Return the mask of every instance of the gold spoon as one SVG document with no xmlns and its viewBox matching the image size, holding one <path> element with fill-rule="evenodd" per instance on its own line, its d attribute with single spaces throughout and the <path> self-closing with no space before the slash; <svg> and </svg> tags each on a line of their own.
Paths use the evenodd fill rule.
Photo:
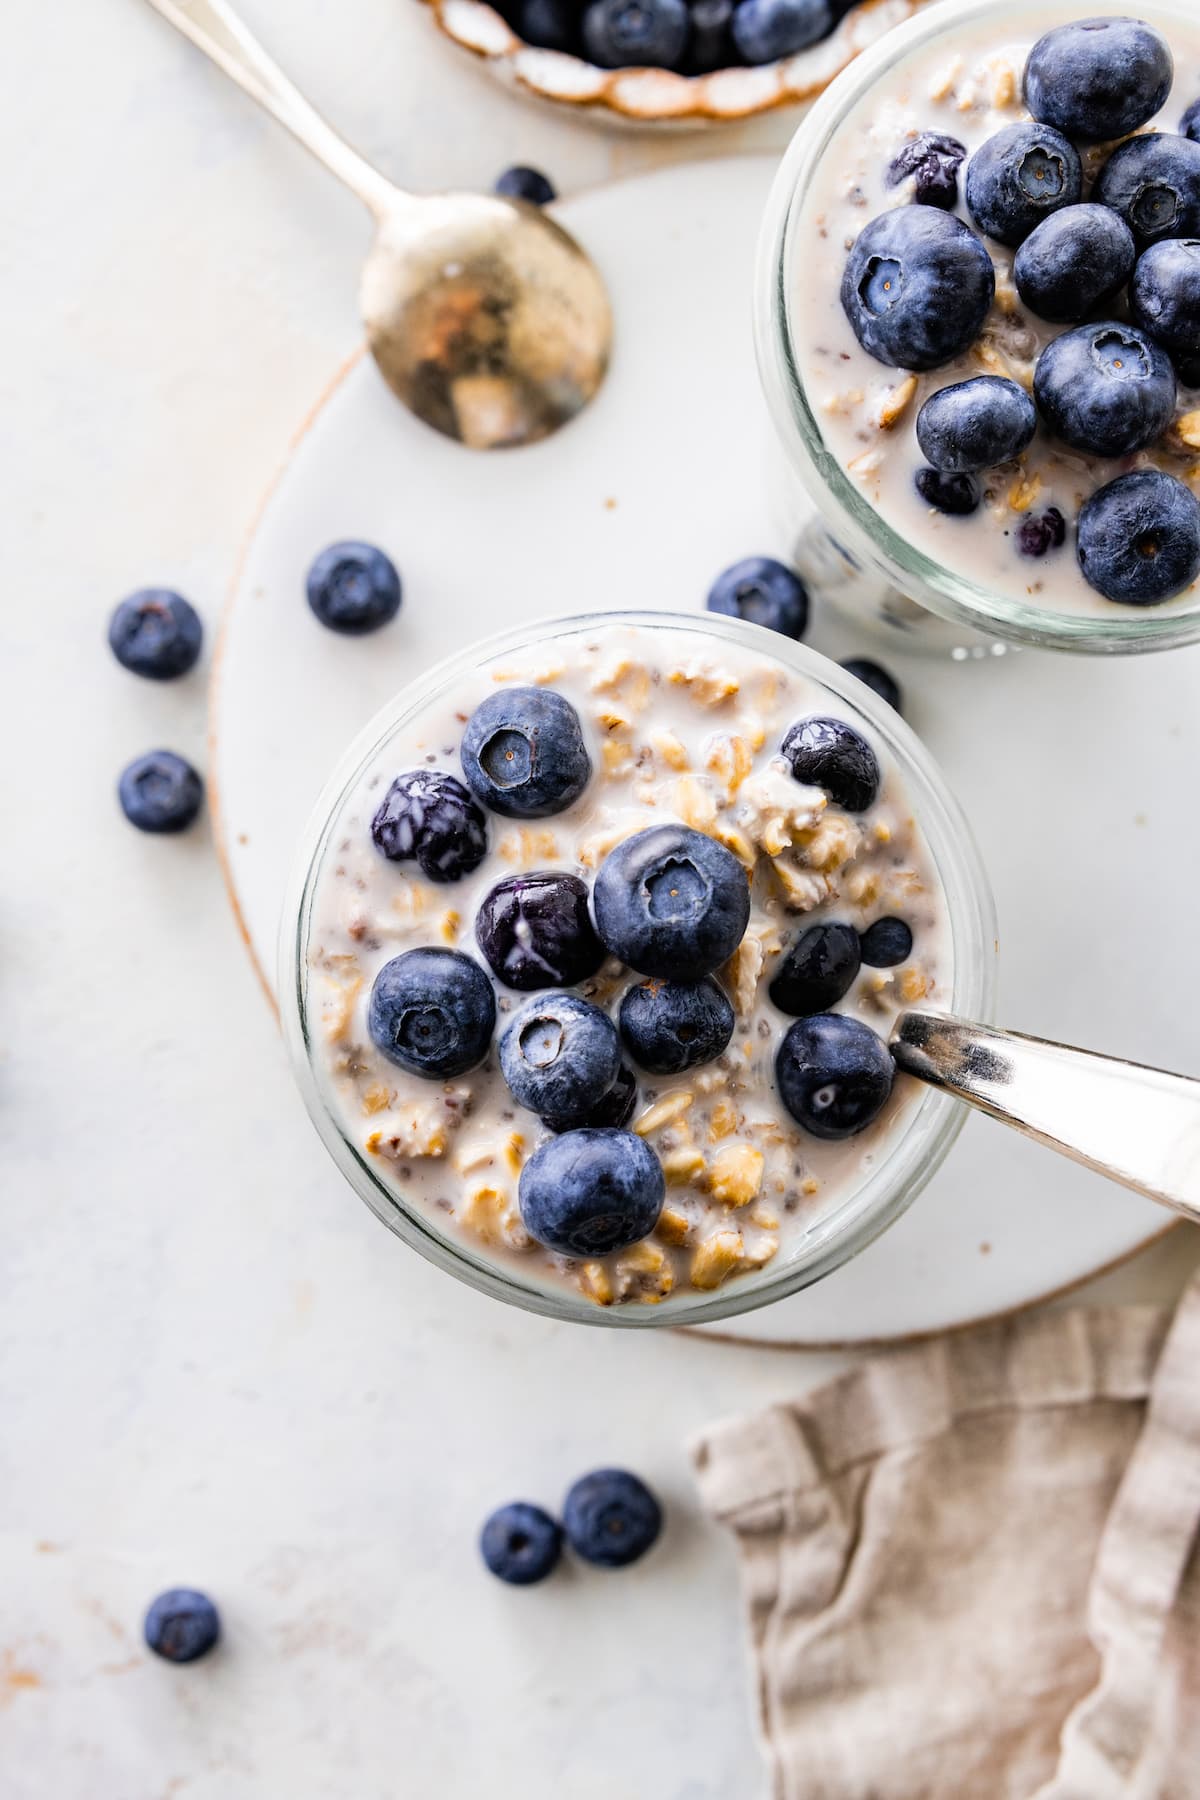
<svg viewBox="0 0 1200 1800">
<path fill-rule="evenodd" d="M 360 301 L 370 349 L 389 387 L 412 412 L 442 433 L 474 448 L 491 449 L 533 442 L 556 431 L 592 400 L 606 373 L 612 338 L 611 310 L 601 276 L 578 242 L 537 208 L 506 197 L 460 193 L 421 197 L 398 189 L 350 148 L 290 83 L 223 0 L 148 0 L 162 14 L 283 125 L 370 209 L 377 231 L 362 274 Z"/>
</svg>

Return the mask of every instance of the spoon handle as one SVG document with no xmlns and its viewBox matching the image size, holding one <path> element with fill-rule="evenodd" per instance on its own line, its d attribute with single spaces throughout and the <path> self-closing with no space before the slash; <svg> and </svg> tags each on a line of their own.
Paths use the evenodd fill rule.
<svg viewBox="0 0 1200 1800">
<path fill-rule="evenodd" d="M 908 1011 L 898 1019 L 891 1045 L 898 1066 L 918 1079 L 953 1094 L 1004 1123 L 1119 1182 L 1200 1222 L 1200 1081 L 1011 1032 L 995 1030 L 947 1016 Z"/>
<path fill-rule="evenodd" d="M 354 192 L 376 217 L 402 197 L 395 187 L 351 148 L 291 83 L 224 0 L 148 0 L 151 5 L 284 126 L 336 177 Z"/>
</svg>

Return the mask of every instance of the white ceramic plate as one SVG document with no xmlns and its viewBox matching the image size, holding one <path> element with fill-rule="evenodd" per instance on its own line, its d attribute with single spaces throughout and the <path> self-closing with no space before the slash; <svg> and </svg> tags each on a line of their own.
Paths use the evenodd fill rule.
<svg viewBox="0 0 1200 1800">
<path fill-rule="evenodd" d="M 273 980 L 278 907 L 293 849 L 317 791 L 348 741 L 401 684 L 447 652 L 504 624 L 613 604 L 699 609 L 713 574 L 745 553 L 786 553 L 787 535 L 772 514 L 772 440 L 753 367 L 748 288 L 756 229 L 774 164 L 757 157 L 687 164 L 591 193 L 562 206 L 562 216 L 596 255 L 611 286 L 620 333 L 614 370 L 600 400 L 564 434 L 523 452 L 473 455 L 423 429 L 397 407 L 364 357 L 345 370 L 300 435 L 252 535 L 230 605 L 214 698 L 212 768 L 223 851 L 249 946 L 268 985 Z M 962 665 L 885 654 L 907 691 L 907 716 L 933 747 L 972 816 L 995 883 L 1002 935 L 1001 1021 L 1023 1030 L 1200 1073 L 1192 968 L 1200 856 L 1195 779 L 1200 763 L 1200 650 L 1104 661 L 1023 653 Z M 1165 1227 L 1160 1210 L 982 1120 L 972 1120 L 945 1168 L 906 1218 L 858 1260 L 819 1286 L 722 1328 L 737 1336 L 810 1343 L 852 1342 L 929 1331 L 1018 1308 L 1081 1280 L 1137 1249 Z M 405 579 L 405 605 L 396 623 L 364 641 L 323 631 L 306 609 L 302 585 L 309 560 L 330 540 L 356 535 L 391 552 Z M 837 656 L 866 649 L 820 607 L 811 640 Z"/>
</svg>

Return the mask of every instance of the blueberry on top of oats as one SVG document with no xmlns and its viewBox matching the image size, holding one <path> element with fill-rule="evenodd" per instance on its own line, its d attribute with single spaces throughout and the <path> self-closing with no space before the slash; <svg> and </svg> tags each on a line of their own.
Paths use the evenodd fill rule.
<svg viewBox="0 0 1200 1800">
<path fill-rule="evenodd" d="M 810 926 L 801 932 L 774 975 L 768 990 L 771 1001 L 782 1011 L 792 1016 L 803 1016 L 826 1012 L 847 994 L 859 973 L 862 959 L 858 932 L 854 927 L 843 923 L 831 922 Z"/>
<path fill-rule="evenodd" d="M 783 739 L 781 751 L 797 781 L 824 790 L 833 803 L 852 813 L 866 812 L 877 799 L 882 778 L 877 756 L 866 739 L 843 719 L 814 715 L 794 722 Z"/>
<path fill-rule="evenodd" d="M 1109 320 L 1076 328 L 1050 341 L 1039 357 L 1034 372 L 1034 391 L 1039 410 L 1054 433 L 1074 449 L 1106 458 L 1120 457 L 1145 447 L 1160 437 L 1172 420 L 1176 399 L 1176 376 L 1169 356 L 1156 342 L 1133 326 Z"/>
<path fill-rule="evenodd" d="M 478 964 L 458 951 L 433 947 L 412 949 L 388 961 L 380 970 L 371 989 L 367 1016 L 369 1037 L 383 1055 L 411 1073 L 432 1081 L 466 1073 L 483 1061 L 491 1041 L 496 1015 L 494 987 Z"/>
<path fill-rule="evenodd" d="M 995 270 L 981 239 L 957 217 L 930 206 L 901 206 L 877 216 L 859 233 L 846 262 L 840 292 L 842 306 L 861 346 L 882 363 L 915 371 L 929 370 L 951 360 L 974 343 L 995 295 Z"/>
<path fill-rule="evenodd" d="M 1092 200 L 1114 209 L 1125 219 L 1140 249 L 1163 238 L 1200 237 L 1200 142 L 1166 133 L 1153 133 L 1132 137 L 1118 146 L 1099 173 L 1093 189 Z"/>
<path fill-rule="evenodd" d="M 590 779 L 591 765 L 577 712 L 567 700 L 548 688 L 512 686 L 489 695 L 473 712 L 463 734 L 460 754 L 466 780 L 478 799 L 493 811 L 516 818 L 544 817 L 562 811 L 578 797 Z"/>
<path fill-rule="evenodd" d="M 958 171 L 967 154 L 965 146 L 955 137 L 927 130 L 907 141 L 888 166 L 886 180 L 889 188 L 909 179 L 913 182 L 913 200 L 919 204 L 931 205 L 952 211 L 958 199 Z"/>
<path fill-rule="evenodd" d="M 535 1240 L 562 1255 L 580 1258 L 600 1257 L 626 1248 L 646 1237 L 656 1226 L 665 1196 L 665 1178 L 657 1157 L 643 1139 L 628 1131 L 587 1127 L 549 1139 L 535 1150 L 520 1172 L 519 1203 L 524 1226 Z"/>
<path fill-rule="evenodd" d="M 896 917 L 885 917 L 874 922 L 861 936 L 860 943 L 862 962 L 868 967 L 883 968 L 897 966 L 907 959 L 913 948 L 913 933 L 906 921 Z"/>
<path fill-rule="evenodd" d="M 475 937 L 495 975 L 507 986 L 523 991 L 574 986 L 596 973 L 606 956 L 590 921 L 588 889 L 581 879 L 564 871 L 546 871 L 507 877 L 496 884 L 482 900 L 475 922 Z"/>
<path fill-rule="evenodd" d="M 548 1120 L 559 1130 L 582 1125 L 616 1082 L 620 1069 L 620 1048 L 616 1027 L 608 1014 L 573 993 L 554 993 L 526 1002 L 509 1020 L 500 1038 L 499 1053 L 501 1071 L 513 1097 L 522 1106 Z"/>
<path fill-rule="evenodd" d="M 372 820 L 371 835 L 378 850 L 392 862 L 414 860 L 429 879 L 439 883 L 457 881 L 477 867 L 487 853 L 487 831 L 485 815 L 461 782 L 443 771 L 425 768 L 404 772 L 393 781 Z"/>
<path fill-rule="evenodd" d="M 796 1020 L 785 1034 L 776 1057 L 776 1077 L 781 1097 L 793 1119 L 812 1135 L 825 1140 L 839 1140 L 858 1134 L 878 1116 L 892 1091 L 894 1064 L 885 1042 L 864 1022 L 842 1014 L 827 1013 Z"/>
<path fill-rule="evenodd" d="M 1049 126 L 1025 122 L 1002 128 L 975 151 L 966 168 L 965 193 L 967 207 L 980 232 L 1007 246 L 1017 246 L 1054 210 L 1077 203 L 1082 193 L 1082 169 L 1079 155 L 1067 138 Z"/>
<path fill-rule="evenodd" d="M 1200 238 L 1166 239 L 1149 247 L 1137 262 L 1130 288 L 1131 309 L 1138 324 L 1175 357 L 1190 358 L 1200 352 Z"/>
<path fill-rule="evenodd" d="M 1174 66 L 1171 50 L 1162 35 L 1144 21 L 1126 17 L 1077 20 L 1046 33 L 1031 49 L 1024 71 L 1024 99 L 1032 115 L 1082 143 L 1107 142 L 1135 131 L 1163 107 L 1171 88 Z"/>
<path fill-rule="evenodd" d="M 650 979 L 629 987 L 622 999 L 619 1015 L 620 1032 L 629 1051 L 642 1068 L 656 1074 L 675 1074 L 711 1061 L 726 1049 L 734 1031 L 735 1015 L 729 999 L 716 981 L 709 977 L 695 983 L 674 982 Z"/>
<path fill-rule="evenodd" d="M 712 838 L 682 825 L 666 825 L 649 827 L 620 843 L 602 862 L 593 890 L 593 907 L 598 934 L 608 950 L 640 974 L 696 982 L 728 960 L 743 937 L 749 917 L 750 899 L 746 873 L 731 852 Z"/>
<path fill-rule="evenodd" d="M 1023 302 L 1041 318 L 1055 324 L 1079 321 L 1114 297 L 1128 280 L 1137 254 L 1132 234 L 1122 218 L 1108 207 L 1083 203 L 1058 210 L 1040 223 L 1018 249 L 1013 265 L 1013 279 Z"/>
<path fill-rule="evenodd" d="M 577 1125 L 568 1126 L 552 1118 L 543 1117 L 542 1123 L 555 1132 L 583 1127 L 608 1128 L 622 1128 L 628 1124 L 636 1107 L 638 1098 L 638 1081 L 631 1068 L 623 1063 L 612 1086 Z"/>
<path fill-rule="evenodd" d="M 1200 502 L 1182 482 L 1158 469 L 1144 468 L 1122 475 L 1097 491 L 1083 505 L 1078 524 L 1077 557 L 1086 580 L 1107 599 L 1133 605 L 1156 606 L 1186 588 L 1200 575 Z"/>
<path fill-rule="evenodd" d="M 1008 378 L 981 376 L 938 390 L 925 401 L 916 418 L 916 435 L 921 449 L 930 464 L 942 473 L 959 474 L 984 470 L 1017 457 L 1031 442 L 1037 427 L 1037 410 L 1026 391 Z"/>
</svg>

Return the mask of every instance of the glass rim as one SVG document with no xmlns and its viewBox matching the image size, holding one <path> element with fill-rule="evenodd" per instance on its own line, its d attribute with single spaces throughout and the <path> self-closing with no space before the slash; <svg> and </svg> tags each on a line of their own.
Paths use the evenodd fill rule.
<svg viewBox="0 0 1200 1800">
<path fill-rule="evenodd" d="M 737 644 L 812 680 L 861 715 L 894 757 L 945 893 L 954 964 L 950 1010 L 986 1023 L 992 1016 L 998 943 L 991 885 L 968 822 L 926 746 L 885 702 L 823 655 L 778 635 L 721 615 L 626 609 L 559 617 L 505 631 L 454 653 L 408 684 L 355 737 L 324 786 L 301 840 L 280 921 L 278 991 L 281 1026 L 295 1078 L 312 1122 L 344 1177 L 384 1224 L 435 1265 L 492 1297 L 555 1319 L 623 1329 L 708 1323 L 755 1309 L 808 1286 L 855 1255 L 905 1211 L 941 1164 L 965 1123 L 967 1108 L 942 1093 L 927 1088 L 888 1155 L 842 1203 L 814 1221 L 804 1250 L 712 1293 L 673 1296 L 663 1304 L 600 1307 L 581 1294 L 540 1280 L 521 1280 L 518 1267 L 476 1252 L 463 1233 L 439 1229 L 433 1209 L 405 1197 L 375 1171 L 342 1127 L 316 1062 L 317 1032 L 308 1028 L 307 997 L 312 912 L 328 842 L 347 800 L 390 738 L 465 675 L 504 653 L 611 626 L 676 629 Z"/>
<path fill-rule="evenodd" d="M 825 442 L 807 393 L 793 337 L 787 299 L 788 270 L 797 219 L 832 139 L 852 109 L 867 96 L 877 78 L 910 53 L 980 17 L 1012 18 L 1013 8 L 1006 0 L 936 0 L 862 52 L 835 78 L 802 121 L 783 156 L 769 195 L 759 236 L 754 287 L 754 328 L 760 378 L 775 426 L 809 497 L 824 516 L 834 515 L 836 535 L 848 549 L 883 571 L 898 590 L 942 619 L 1021 645 L 1087 654 L 1141 654 L 1184 646 L 1200 639 L 1200 595 L 1185 607 L 1125 608 L 1111 618 L 1061 612 L 998 594 L 918 550 L 867 501 Z M 1036 10 L 1043 29 L 1082 16 L 1129 15 L 1129 0 L 1040 0 Z M 1196 26 L 1195 17 L 1181 0 L 1146 0 L 1136 16 Z"/>
</svg>

